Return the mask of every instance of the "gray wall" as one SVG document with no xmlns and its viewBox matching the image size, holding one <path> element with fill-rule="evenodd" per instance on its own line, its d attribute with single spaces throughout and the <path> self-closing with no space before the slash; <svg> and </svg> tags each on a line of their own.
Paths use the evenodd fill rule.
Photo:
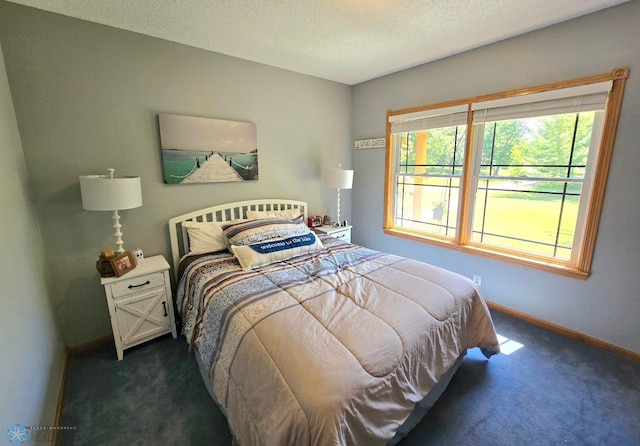
<svg viewBox="0 0 640 446">
<path fill-rule="evenodd" d="M 322 188 L 321 169 L 341 163 L 348 168 L 351 163 L 351 94 L 348 86 L 108 27 L 11 4 L 0 2 L 0 37 L 5 53 L 6 69 L 15 106 L 34 203 L 43 236 L 52 283 L 52 301 L 67 346 L 76 346 L 110 334 L 109 312 L 94 264 L 101 249 L 114 247 L 111 213 L 83 211 L 81 204 L 78 175 L 104 173 L 111 166 L 121 175 L 140 175 L 142 180 L 143 207 L 121 212 L 125 249 L 142 248 L 146 255 L 169 254 L 167 220 L 173 216 L 212 205 L 239 200 L 276 197 L 307 200 L 312 213 L 326 214 L 334 208 L 335 192 Z M 257 125 L 260 173 L 260 180 L 238 184 L 167 185 L 163 184 L 157 117 L 158 112 L 252 122 Z M 343 194 L 343 217 L 350 219 L 350 193 Z"/>
<path fill-rule="evenodd" d="M 355 172 L 352 213 L 354 226 L 353 238 L 356 243 L 433 263 L 467 275 L 480 274 L 485 297 L 490 301 L 635 352 L 640 354 L 640 293 L 637 280 L 640 261 L 640 241 L 636 233 L 640 218 L 640 102 L 640 2 L 631 2 L 617 7 L 402 72 L 357 85 L 353 89 L 353 139 L 385 136 L 385 111 L 435 103 L 607 72 L 618 67 L 630 67 L 607 187 L 591 277 L 584 282 L 385 235 L 382 230 L 384 174 L 384 150 L 355 151 L 353 158 Z"/>
<path fill-rule="evenodd" d="M 13 424 L 53 426 L 58 393 L 60 389 L 65 361 L 65 352 L 61 337 L 55 325 L 49 297 L 44 250 L 37 222 L 31 204 L 25 162 L 5 69 L 2 47 L 0 45 L 0 156 L 2 160 L 0 164 L 0 208 L 4 212 L 0 228 L 0 244 L 2 251 L 0 258 L 0 281 L 2 288 L 0 295 L 0 355 L 2 362 L 0 369 L 0 429 L 4 432 Z"/>
</svg>

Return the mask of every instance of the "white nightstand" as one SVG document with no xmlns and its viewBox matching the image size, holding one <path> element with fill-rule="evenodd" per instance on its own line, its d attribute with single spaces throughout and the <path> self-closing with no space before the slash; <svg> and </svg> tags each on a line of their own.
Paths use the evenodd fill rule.
<svg viewBox="0 0 640 446">
<path fill-rule="evenodd" d="M 147 341 L 167 333 L 171 332 L 174 339 L 177 337 L 169 275 L 169 265 L 162 255 L 146 258 L 131 271 L 120 277 L 101 278 L 101 284 L 104 286 L 109 310 L 118 359 L 123 360 L 123 350 Z"/>
<path fill-rule="evenodd" d="M 334 237 L 338 238 L 346 242 L 351 242 L 351 232 L 352 226 L 341 226 L 337 227 L 329 226 L 320 226 L 314 228 L 315 233 L 324 234 Z"/>
</svg>

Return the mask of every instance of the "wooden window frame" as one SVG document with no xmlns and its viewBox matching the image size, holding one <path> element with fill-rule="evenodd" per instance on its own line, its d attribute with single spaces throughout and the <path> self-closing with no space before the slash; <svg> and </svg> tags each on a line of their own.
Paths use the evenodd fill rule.
<svg viewBox="0 0 640 446">
<path fill-rule="evenodd" d="M 586 281 L 590 275 L 605 190 L 612 154 L 625 84 L 629 74 L 629 68 L 618 68 L 608 73 L 502 92 L 418 107 L 388 111 L 386 121 L 386 152 L 383 232 L 386 234 L 511 263 Z M 472 106 L 474 103 L 525 95 L 596 83 L 612 81 L 612 87 L 607 100 L 598 156 L 587 213 L 582 244 L 572 248 L 580 250 L 574 263 L 539 255 L 523 253 L 495 247 L 473 243 L 469 240 L 468 221 L 470 217 L 467 206 L 471 192 L 472 146 L 474 138 Z M 461 199 L 455 239 L 446 239 L 395 225 L 395 172 L 394 167 L 396 162 L 392 140 L 390 117 L 461 105 L 468 104 L 467 138 L 465 148 L 465 158 L 461 183 Z"/>
</svg>

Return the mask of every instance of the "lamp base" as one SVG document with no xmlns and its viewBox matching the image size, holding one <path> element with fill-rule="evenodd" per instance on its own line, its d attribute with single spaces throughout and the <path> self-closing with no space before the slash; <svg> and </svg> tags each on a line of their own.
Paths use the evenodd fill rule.
<svg viewBox="0 0 640 446">
<path fill-rule="evenodd" d="M 113 226 L 115 229 L 116 244 L 117 248 L 115 251 L 118 255 L 124 253 L 122 236 L 121 227 L 122 227 L 119 221 L 120 217 L 116 209 L 113 214 L 114 225 Z"/>
<path fill-rule="evenodd" d="M 337 219 L 334 223 L 338 223 L 339 226 L 341 224 L 340 215 L 340 190 L 338 187 L 337 192 L 337 203 L 336 207 Z"/>
</svg>

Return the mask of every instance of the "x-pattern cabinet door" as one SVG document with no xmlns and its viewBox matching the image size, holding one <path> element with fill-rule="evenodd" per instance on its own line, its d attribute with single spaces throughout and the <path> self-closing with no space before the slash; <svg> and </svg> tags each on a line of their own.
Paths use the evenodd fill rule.
<svg viewBox="0 0 640 446">
<path fill-rule="evenodd" d="M 154 337 L 158 334 L 166 333 L 171 324 L 170 322 L 168 304 L 164 287 L 160 287 L 128 297 L 114 300 L 114 305 L 116 309 L 117 319 L 122 343 L 124 348 L 130 345 L 138 343 L 143 340 Z"/>
</svg>

